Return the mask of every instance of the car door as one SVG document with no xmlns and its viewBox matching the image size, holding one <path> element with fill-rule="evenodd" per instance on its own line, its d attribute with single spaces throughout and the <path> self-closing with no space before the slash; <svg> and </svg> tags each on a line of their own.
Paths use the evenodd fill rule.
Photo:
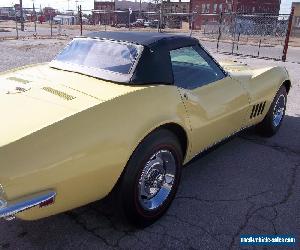
<svg viewBox="0 0 300 250">
<path fill-rule="evenodd" d="M 231 135 L 239 130 L 244 126 L 246 114 L 249 107 L 249 95 L 239 82 L 231 78 L 210 56 L 200 45 L 196 46 L 185 47 L 170 51 L 170 55 L 174 79 L 174 83 L 178 88 L 180 92 L 187 111 L 192 132 L 192 156 Z"/>
</svg>

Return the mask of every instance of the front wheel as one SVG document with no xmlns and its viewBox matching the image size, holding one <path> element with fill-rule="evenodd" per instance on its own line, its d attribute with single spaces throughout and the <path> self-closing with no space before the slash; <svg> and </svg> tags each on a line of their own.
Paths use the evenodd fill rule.
<svg viewBox="0 0 300 250">
<path fill-rule="evenodd" d="M 270 137 L 276 134 L 280 127 L 284 118 L 286 109 L 287 97 L 287 92 L 285 86 L 281 86 L 276 95 L 264 120 L 259 124 L 257 125 L 257 129 L 259 133 L 263 136 Z"/>
<path fill-rule="evenodd" d="M 183 157 L 181 146 L 176 136 L 171 132 L 165 129 L 161 129 L 154 132 L 144 139 L 142 143 L 137 148 L 130 159 L 120 180 L 118 191 L 118 197 L 119 205 L 123 213 L 129 222 L 139 227 L 144 227 L 150 225 L 163 215 L 167 210 L 175 196 L 180 181 Z"/>
</svg>

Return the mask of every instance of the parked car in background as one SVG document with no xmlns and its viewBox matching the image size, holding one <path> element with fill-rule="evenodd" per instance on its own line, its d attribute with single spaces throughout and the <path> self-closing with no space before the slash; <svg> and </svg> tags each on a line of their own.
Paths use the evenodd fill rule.
<svg viewBox="0 0 300 250">
<path fill-rule="evenodd" d="M 145 21 L 144 23 L 144 27 L 150 27 L 151 21 Z"/>
<path fill-rule="evenodd" d="M 157 28 L 164 29 L 165 28 L 165 24 L 164 23 L 160 23 L 160 21 L 158 20 L 154 20 L 150 22 L 149 27 L 153 28 Z"/>
<path fill-rule="evenodd" d="M 129 26 L 129 24 L 127 23 L 118 23 L 114 25 L 114 27 L 119 28 L 128 28 Z"/>
<path fill-rule="evenodd" d="M 145 20 L 143 19 L 138 19 L 131 25 L 134 27 L 143 28 L 144 26 L 144 24 Z"/>
</svg>

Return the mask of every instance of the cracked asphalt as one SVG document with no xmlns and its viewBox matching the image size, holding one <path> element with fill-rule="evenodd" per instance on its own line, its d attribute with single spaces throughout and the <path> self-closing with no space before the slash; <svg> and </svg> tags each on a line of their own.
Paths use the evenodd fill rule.
<svg viewBox="0 0 300 250">
<path fill-rule="evenodd" d="M 239 238 L 241 234 L 288 234 L 296 236 L 298 241 L 295 249 L 300 249 L 300 214 L 299 210 L 300 204 L 300 72 L 299 64 L 291 63 L 285 63 L 259 59 L 236 57 L 218 54 L 211 51 L 218 60 L 234 60 L 257 67 L 272 65 L 282 65 L 288 67 L 293 83 L 293 87 L 290 93 L 289 97 L 286 117 L 278 134 L 268 139 L 257 136 L 253 130 L 248 130 L 201 155 L 184 168 L 180 187 L 177 195 L 167 214 L 156 223 L 146 229 L 140 230 L 122 224 L 112 210 L 109 200 L 104 200 L 55 216 L 37 221 L 28 222 L 19 220 L 11 221 L 0 221 L 0 248 L 5 249 L 251 249 L 239 247 Z M 25 60 L 29 55 L 31 63 L 50 60 L 65 43 L 51 40 L 51 50 L 46 46 L 37 45 L 47 43 L 47 39 L 41 42 L 26 41 L 33 46 L 28 48 L 25 41 L 1 42 L 2 54 L 3 59 L 0 65 L 0 70 L 8 69 L 29 62 Z"/>
</svg>

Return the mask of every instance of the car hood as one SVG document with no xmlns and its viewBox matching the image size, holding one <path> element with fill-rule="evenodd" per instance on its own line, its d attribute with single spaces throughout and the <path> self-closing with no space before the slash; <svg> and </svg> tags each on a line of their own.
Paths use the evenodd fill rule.
<svg viewBox="0 0 300 250">
<path fill-rule="evenodd" d="M 51 68 L 48 64 L 42 64 L 33 66 L 25 67 L 6 72 L 0 74 L 0 113 L 1 117 L 0 130 L 0 147 L 22 138 L 32 133 L 75 114 L 99 104 L 140 89 L 145 87 L 124 86 L 104 81 L 76 73 Z"/>
</svg>

